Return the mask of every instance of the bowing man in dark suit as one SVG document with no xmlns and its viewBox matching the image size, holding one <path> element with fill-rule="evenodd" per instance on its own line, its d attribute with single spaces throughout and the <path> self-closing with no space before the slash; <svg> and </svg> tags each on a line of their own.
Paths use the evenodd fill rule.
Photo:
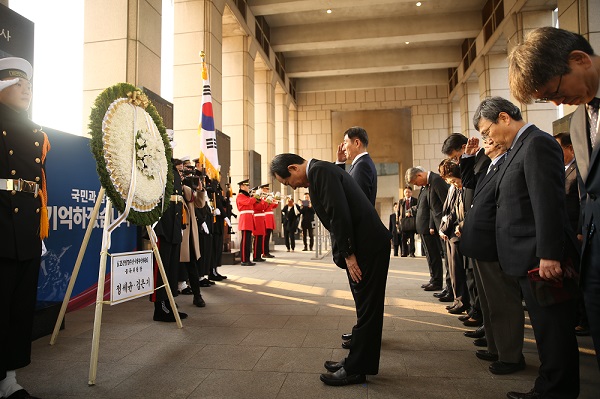
<svg viewBox="0 0 600 399">
<path fill-rule="evenodd" d="M 421 186 L 421 191 L 417 200 L 416 217 L 416 227 L 417 231 L 421 236 L 422 240 L 425 245 L 425 250 L 430 272 L 430 280 L 428 284 L 424 284 L 422 288 L 427 291 L 432 291 L 441 290 L 443 277 L 442 255 L 445 251 L 438 233 L 441 222 L 443 205 L 448 194 L 448 189 L 449 185 L 437 174 L 430 171 L 426 171 L 420 166 L 409 168 L 406 172 L 405 179 L 409 184 Z M 446 288 L 448 293 L 448 297 L 453 297 L 452 291 L 447 264 L 446 265 Z"/>
<path fill-rule="evenodd" d="M 540 305 L 531 286 L 527 271 L 539 268 L 540 278 L 551 282 L 563 280 L 563 270 L 561 262 L 567 256 L 574 257 L 569 251 L 574 248 L 569 231 L 565 207 L 563 158 L 560 146 L 552 137 L 535 126 L 523 121 L 519 108 L 509 101 L 499 97 L 483 100 L 475 112 L 473 123 L 484 138 L 488 136 L 497 144 L 507 148 L 508 155 L 498 174 L 496 186 L 496 240 L 500 264 L 505 273 L 517 279 L 527 306 L 534 332 L 541 364 L 533 390 L 527 393 L 509 392 L 508 398 L 577 398 L 579 391 L 579 352 L 573 327 L 575 311 L 573 299 L 545 306 Z"/>
<path fill-rule="evenodd" d="M 355 299 L 358 321 L 352 332 L 352 344 L 348 356 L 339 362 L 327 361 L 324 366 L 330 373 L 320 375 L 322 380 L 327 385 L 344 385 L 365 382 L 365 374 L 374 375 L 378 373 L 381 344 L 385 291 L 390 255 L 390 244 L 391 234 L 381 221 L 377 213 L 354 179 L 332 163 L 311 159 L 307 161 L 295 154 L 279 154 L 272 160 L 270 169 L 272 174 L 279 182 L 295 189 L 299 187 L 309 187 L 313 208 L 324 226 L 331 234 L 333 259 L 337 266 L 346 270 L 349 282 Z"/>
<path fill-rule="evenodd" d="M 479 138 L 473 137 L 468 140 L 465 153 L 460 160 L 461 175 L 464 186 L 470 188 L 473 192 L 471 207 L 467 213 L 463 225 L 460 246 L 462 253 L 473 260 L 474 270 L 486 335 L 487 349 L 475 352 L 477 357 L 486 360 L 493 360 L 488 369 L 495 374 L 508 374 L 524 369 L 525 365 L 522 353 L 524 329 L 524 314 L 521 296 L 521 289 L 517 280 L 505 274 L 498 260 L 495 223 L 496 217 L 496 183 L 499 169 L 505 160 L 506 148 L 497 145 L 488 137 L 484 138 L 482 150 L 479 146 Z M 484 152 L 483 156 L 491 160 L 488 167 L 481 173 L 476 173 L 476 155 Z"/>
<path fill-rule="evenodd" d="M 557 105 L 565 104 L 578 106 L 571 119 L 570 130 L 578 171 L 583 183 L 582 190 L 586 192 L 586 199 L 582 203 L 583 212 L 582 229 L 583 236 L 580 278 L 580 285 L 583 292 L 597 359 L 600 366 L 600 261 L 600 235 L 598 231 L 600 224 L 600 146 L 598 109 L 600 102 L 600 56 L 594 54 L 594 50 L 583 36 L 561 29 L 546 27 L 532 30 L 524 42 L 514 48 L 509 60 L 509 82 L 512 94 L 521 102 L 528 103 L 535 99 L 539 101 L 550 101 Z"/>
<path fill-rule="evenodd" d="M 348 173 L 354 178 L 373 206 L 375 206 L 377 191 L 377 172 L 373 161 L 367 152 L 368 142 L 368 136 L 366 131 L 360 127 L 352 127 L 345 132 L 343 142 L 338 146 L 337 159 L 336 164 L 345 169 L 345 162 L 348 160 L 352 162 Z"/>
</svg>

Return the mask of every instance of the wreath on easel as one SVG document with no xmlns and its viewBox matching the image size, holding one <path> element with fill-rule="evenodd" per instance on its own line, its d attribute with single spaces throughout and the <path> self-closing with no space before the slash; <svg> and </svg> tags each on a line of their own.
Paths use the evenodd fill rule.
<svg viewBox="0 0 600 399">
<path fill-rule="evenodd" d="M 163 213 L 169 206 L 170 195 L 173 189 L 173 171 L 171 167 L 172 149 L 162 119 L 156 109 L 139 88 L 127 83 L 119 83 L 104 90 L 96 99 L 91 112 L 89 128 L 92 137 L 90 145 L 97 164 L 97 171 L 102 185 L 113 204 L 120 213 L 127 212 L 127 220 L 137 225 L 148 226 L 159 220 Z"/>
</svg>

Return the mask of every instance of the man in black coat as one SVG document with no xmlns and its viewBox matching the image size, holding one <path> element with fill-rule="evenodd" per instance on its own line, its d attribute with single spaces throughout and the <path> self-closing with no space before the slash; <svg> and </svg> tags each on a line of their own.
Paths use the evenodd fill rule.
<svg viewBox="0 0 600 399">
<path fill-rule="evenodd" d="M 580 283 L 583 292 L 598 364 L 600 365 L 600 261 L 600 235 L 598 231 L 600 224 L 600 149 L 599 120 L 598 116 L 600 103 L 600 58 L 589 43 L 582 35 L 557 28 L 543 27 L 531 31 L 525 40 L 514 48 L 509 58 L 509 84 L 513 95 L 521 102 L 528 103 L 534 99 L 538 101 L 552 102 L 557 106 L 561 104 L 578 105 L 570 121 L 570 132 L 577 163 L 577 169 L 582 182 L 582 192 L 586 197 L 582 204 L 582 233 L 583 237 L 581 262 Z"/>
<path fill-rule="evenodd" d="M 530 317 L 536 340 L 541 365 L 532 391 L 527 393 L 509 392 L 508 398 L 577 398 L 579 391 L 579 354 L 574 329 L 575 302 L 562 285 L 554 290 L 563 291 L 565 301 L 546 305 L 532 288 L 528 273 L 537 268 L 540 279 L 551 282 L 563 281 L 564 269 L 560 261 L 568 257 L 573 261 L 577 260 L 573 253 L 569 253 L 573 246 L 567 225 L 565 206 L 563 158 L 561 148 L 553 137 L 534 126 L 523 121 L 520 110 L 509 101 L 499 97 L 493 97 L 483 101 L 475 111 L 474 124 L 484 137 L 488 136 L 497 144 L 507 148 L 508 155 L 498 174 L 496 186 L 496 240 L 500 264 L 505 273 L 515 278 L 519 283 Z"/>
<path fill-rule="evenodd" d="M 429 283 L 423 284 L 422 288 L 427 291 L 436 291 L 442 289 L 443 272 L 442 257 L 445 246 L 443 246 L 438 233 L 440 228 L 442 213 L 442 209 L 448 193 L 448 184 L 437 174 L 430 171 L 426 171 L 420 167 L 411 167 L 406 172 L 405 179 L 409 184 L 421 186 L 421 191 L 417 200 L 416 213 L 416 225 L 417 233 L 420 234 L 425 247 L 425 251 L 430 272 L 430 278 Z M 439 300 L 452 302 L 453 298 L 449 271 L 446 263 L 446 289 L 448 294 Z"/>
<path fill-rule="evenodd" d="M 497 145 L 488 137 L 484 138 L 483 148 L 479 150 L 479 139 L 473 136 L 468 142 L 465 153 L 460 160 L 461 175 L 463 186 L 473 190 L 473 195 L 470 209 L 466 216 L 463 224 L 460 245 L 461 252 L 472 259 L 474 264 L 474 273 L 477 284 L 487 343 L 487 350 L 477 350 L 476 357 L 494 362 L 488 367 L 493 374 L 509 374 L 526 368 L 522 353 L 524 329 L 524 314 L 521 296 L 521 289 L 518 281 L 504 273 L 498 259 L 495 224 L 496 216 L 496 182 L 498 171 L 505 159 L 506 149 Z M 482 151 L 489 161 L 486 169 L 479 174 L 476 167 L 477 157 Z"/>
<path fill-rule="evenodd" d="M 398 207 L 398 202 L 394 202 L 392 212 L 389 217 L 389 224 L 388 229 L 392 235 L 392 244 L 394 252 L 394 256 L 397 257 L 399 252 L 399 247 L 400 243 L 399 238 L 399 230 Z"/>
<path fill-rule="evenodd" d="M 308 246 L 309 243 L 310 247 L 310 251 L 312 251 L 314 246 L 314 218 L 315 212 L 310 201 L 310 197 L 309 193 L 304 193 L 304 199 L 300 210 L 302 217 L 301 225 L 302 231 L 304 248 L 303 251 L 307 251 L 309 247 Z M 307 242 L 309 237 L 311 239 Z"/>
<path fill-rule="evenodd" d="M 406 218 L 415 218 L 415 212 L 417 204 L 417 199 L 412 196 L 412 187 L 408 186 L 404 190 L 404 197 L 399 201 L 398 210 L 398 218 L 400 226 L 399 234 L 401 243 L 401 256 L 404 257 L 408 256 L 415 257 L 415 236 L 416 230 L 406 230 L 402 228 L 403 220 Z"/>
<path fill-rule="evenodd" d="M 339 362 L 327 361 L 324 367 L 330 372 L 319 377 L 325 384 L 338 386 L 365 382 L 366 374 L 373 375 L 378 374 L 382 331 L 386 281 L 389 264 L 391 235 L 380 219 L 377 213 L 354 179 L 332 163 L 311 159 L 307 161 L 295 154 L 282 154 L 276 156 L 271 163 L 271 172 L 278 181 L 295 189 L 299 187 L 309 187 L 312 203 L 317 215 L 331 235 L 333 260 L 341 268 L 346 269 L 348 280 L 355 298 L 358 320 L 352 331 L 352 344 L 348 356 Z"/>
<path fill-rule="evenodd" d="M 33 398 L 17 383 L 15 370 L 27 366 L 31 360 L 31 338 L 43 239 L 48 231 L 40 231 L 40 225 L 48 226 L 47 209 L 47 196 L 45 178 L 45 156 L 50 147 L 46 134 L 28 118 L 27 110 L 30 104 L 32 93 L 30 81 L 33 71 L 29 62 L 21 58 L 9 57 L 0 59 L 0 229 L 2 236 L 0 243 L 0 397 L 11 398 Z"/>
</svg>

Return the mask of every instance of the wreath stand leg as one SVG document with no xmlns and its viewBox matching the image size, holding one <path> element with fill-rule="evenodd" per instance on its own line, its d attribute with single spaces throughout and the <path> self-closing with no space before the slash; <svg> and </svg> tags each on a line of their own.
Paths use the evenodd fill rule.
<svg viewBox="0 0 600 399">
<path fill-rule="evenodd" d="M 147 232 L 150 239 L 155 257 L 164 285 L 171 306 L 178 328 L 182 328 L 183 327 L 175 301 L 171 291 L 167 276 L 165 271 L 156 241 L 156 237 L 153 230 L 152 230 L 151 226 L 146 226 Z"/>
<path fill-rule="evenodd" d="M 79 252 L 62 304 L 50 341 L 50 345 L 54 345 L 58 336 L 61 324 L 62 324 L 66 311 L 80 268 L 93 228 L 98 216 L 101 203 L 105 193 L 104 187 L 101 187 L 97 197 L 96 202 L 87 227 L 85 235 L 80 248 Z"/>
</svg>

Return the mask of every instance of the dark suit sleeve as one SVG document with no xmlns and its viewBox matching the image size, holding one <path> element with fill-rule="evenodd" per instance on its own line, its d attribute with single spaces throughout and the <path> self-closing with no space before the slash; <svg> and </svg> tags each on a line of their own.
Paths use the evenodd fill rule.
<svg viewBox="0 0 600 399">
<path fill-rule="evenodd" d="M 357 162 L 352 172 L 352 176 L 358 184 L 361 189 L 365 194 L 368 199 L 371 199 L 371 194 L 373 191 L 373 183 L 372 185 L 373 177 L 370 168 L 366 162 Z"/>
<path fill-rule="evenodd" d="M 330 172 L 324 167 L 315 164 L 311 169 L 311 179 L 310 183 L 312 190 L 310 195 L 317 195 L 319 203 L 322 205 L 329 223 L 329 230 L 336 241 L 339 253 L 346 253 L 350 254 L 354 253 L 355 247 L 353 240 L 354 234 L 350 209 L 342 182 L 343 178 L 353 179 L 349 174 L 336 175 Z"/>
<path fill-rule="evenodd" d="M 430 228 L 436 230 L 435 221 L 441 220 L 443 213 L 443 204 L 445 203 L 448 193 L 449 186 L 445 183 L 443 179 L 439 178 L 440 179 L 433 179 L 430 186 L 430 208 L 432 213 L 432 217 L 430 221 Z M 437 207 L 440 209 L 435 209 Z"/>
<path fill-rule="evenodd" d="M 523 169 L 530 198 L 535 222 L 536 246 L 536 256 L 540 258 L 558 260 L 563 258 L 564 236 L 562 232 L 566 223 L 564 180 L 565 176 L 562 152 L 560 146 L 549 134 L 548 137 L 542 136 L 533 137 L 525 155 Z"/>
<path fill-rule="evenodd" d="M 474 168 L 475 164 L 475 156 L 471 157 L 461 157 L 460 162 L 461 179 L 463 187 L 471 189 L 475 189 L 476 185 L 476 181 Z"/>
</svg>

